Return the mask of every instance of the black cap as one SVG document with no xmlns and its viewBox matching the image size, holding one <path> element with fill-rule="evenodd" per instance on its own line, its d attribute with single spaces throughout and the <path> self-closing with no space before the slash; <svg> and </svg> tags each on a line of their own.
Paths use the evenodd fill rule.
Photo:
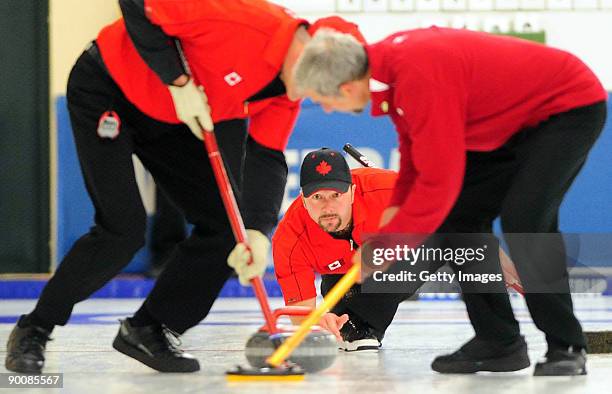
<svg viewBox="0 0 612 394">
<path fill-rule="evenodd" d="M 308 197 L 318 190 L 325 189 L 329 189 L 336 190 L 343 193 L 347 192 L 352 183 L 352 176 L 348 165 L 344 157 L 340 152 L 327 148 L 322 148 L 318 150 L 308 153 L 305 157 L 301 167 L 300 178 L 300 185 L 304 196 Z"/>
</svg>

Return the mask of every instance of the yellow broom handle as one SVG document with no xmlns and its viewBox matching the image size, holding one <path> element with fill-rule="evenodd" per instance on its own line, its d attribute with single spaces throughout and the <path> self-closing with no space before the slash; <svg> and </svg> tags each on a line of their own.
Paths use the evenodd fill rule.
<svg viewBox="0 0 612 394">
<path fill-rule="evenodd" d="M 280 366 L 299 345 L 307 335 L 313 325 L 317 324 L 322 316 L 329 310 L 334 307 L 358 279 L 360 272 L 360 264 L 354 264 L 349 270 L 334 286 L 324 298 L 323 302 L 314 310 L 308 316 L 300 325 L 298 329 L 285 341 L 281 345 L 266 361 L 270 365 L 276 367 Z"/>
</svg>

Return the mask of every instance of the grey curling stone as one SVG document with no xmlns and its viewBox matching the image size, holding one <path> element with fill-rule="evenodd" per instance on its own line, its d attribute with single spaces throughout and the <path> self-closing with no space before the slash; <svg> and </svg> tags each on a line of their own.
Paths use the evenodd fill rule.
<svg viewBox="0 0 612 394">
<path fill-rule="evenodd" d="M 311 373 L 323 370 L 331 366 L 335 360 L 338 353 L 338 345 L 336 339 L 332 334 L 321 331 L 312 331 L 306 337 L 300 345 L 293 351 L 288 360 L 295 363 L 307 372 Z M 267 357 L 271 355 L 276 348 L 269 337 L 269 333 L 261 331 L 252 335 L 247 342 L 245 351 L 246 357 L 250 365 L 255 368 L 263 368 L 267 366 L 266 361 Z M 279 334 L 282 342 L 291 336 L 292 332 L 283 332 Z"/>
</svg>

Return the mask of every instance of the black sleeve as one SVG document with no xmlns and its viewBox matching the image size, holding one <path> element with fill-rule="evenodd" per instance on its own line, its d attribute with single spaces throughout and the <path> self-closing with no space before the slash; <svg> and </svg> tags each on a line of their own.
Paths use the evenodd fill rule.
<svg viewBox="0 0 612 394">
<path fill-rule="evenodd" d="M 278 215 L 282 202 L 287 179 L 288 168 L 283 152 L 262 146 L 249 136 L 247 142 L 246 157 L 245 162 L 242 199 L 243 203 L 242 207 L 244 224 L 246 228 L 258 230 L 267 235 L 271 233 L 278 221 Z"/>
<path fill-rule="evenodd" d="M 140 55 L 147 64 L 161 79 L 166 84 L 170 84 L 182 74 L 186 73 L 183 67 L 180 56 L 173 38 L 165 34 L 159 26 L 152 24 L 150 20 L 146 17 L 144 9 L 144 0 L 119 0 L 119 4 L 124 18 L 127 31 L 137 50 Z"/>
</svg>

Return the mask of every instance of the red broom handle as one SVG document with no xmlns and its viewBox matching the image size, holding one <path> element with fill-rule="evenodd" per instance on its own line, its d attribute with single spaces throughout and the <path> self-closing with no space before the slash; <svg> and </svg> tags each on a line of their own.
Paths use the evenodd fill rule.
<svg viewBox="0 0 612 394">
<path fill-rule="evenodd" d="M 201 128 L 203 132 L 204 143 L 215 177 L 234 236 L 237 243 L 248 243 L 245 227 L 230 183 L 214 132 Z M 250 280 L 252 286 L 255 294 L 258 300 L 266 322 L 267 327 L 269 334 L 274 334 L 278 333 L 275 322 L 268 300 L 267 294 L 260 277 L 256 276 Z M 250 260 L 249 264 L 253 263 Z"/>
</svg>

